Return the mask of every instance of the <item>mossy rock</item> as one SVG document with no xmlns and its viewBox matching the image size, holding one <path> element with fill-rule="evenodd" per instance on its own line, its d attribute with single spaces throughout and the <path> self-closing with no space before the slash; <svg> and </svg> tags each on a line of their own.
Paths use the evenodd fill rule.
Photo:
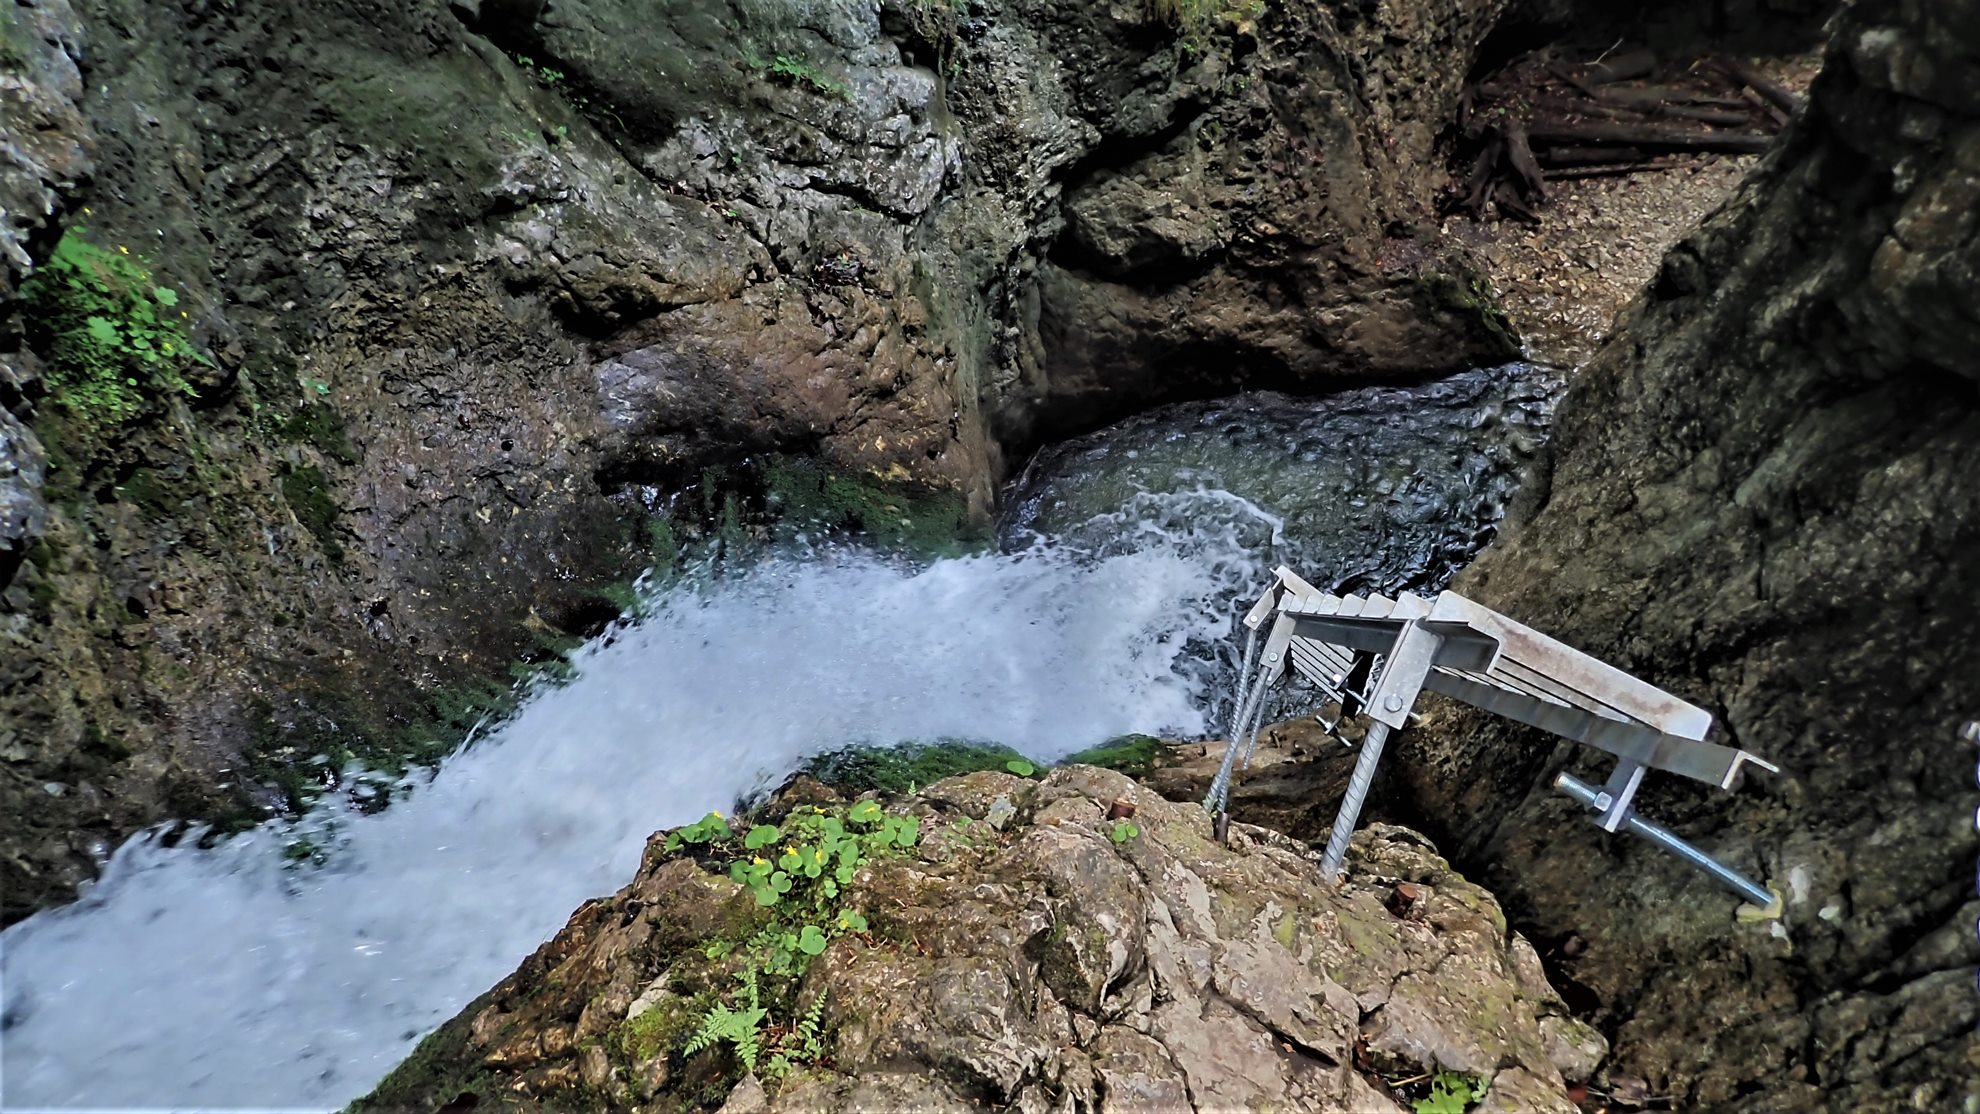
<svg viewBox="0 0 1980 1114">
<path fill-rule="evenodd" d="M 831 787 L 854 794 L 874 790 L 892 794 L 909 792 L 911 787 L 924 787 L 942 779 L 983 770 L 1002 770 L 1011 762 L 1024 760 L 1024 756 L 1012 748 L 998 744 L 957 740 L 947 740 L 931 743 L 907 742 L 890 746 L 851 746 L 817 756 L 805 762 L 802 772 Z"/>
<path fill-rule="evenodd" d="M 879 548 L 897 550 L 919 557 L 957 556 L 981 550 L 992 540 L 986 528 L 970 519 L 965 498 L 958 492 L 927 487 L 902 480 L 856 475 L 829 468 L 812 459 L 776 457 L 763 467 L 762 482 L 765 511 L 784 527 L 855 536 Z"/>
<path fill-rule="evenodd" d="M 1153 736 L 1141 734 L 1122 735 L 1096 747 L 1078 752 L 1063 759 L 1061 764 L 1089 765 L 1114 770 L 1137 778 L 1144 777 L 1155 769 L 1164 745 L 1161 740 Z"/>
</svg>

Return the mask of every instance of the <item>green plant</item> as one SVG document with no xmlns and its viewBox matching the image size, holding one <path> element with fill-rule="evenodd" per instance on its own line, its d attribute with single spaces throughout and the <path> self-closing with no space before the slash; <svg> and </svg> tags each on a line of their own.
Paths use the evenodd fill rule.
<svg viewBox="0 0 1980 1114">
<path fill-rule="evenodd" d="M 711 812 L 700 820 L 671 832 L 664 849 L 671 852 L 686 844 L 700 844 L 732 838 L 733 832 L 718 812 Z"/>
<path fill-rule="evenodd" d="M 1139 828 L 1131 822 L 1124 820 L 1113 822 L 1109 833 L 1111 840 L 1116 844 L 1122 844 L 1134 838 L 1140 834 Z"/>
<path fill-rule="evenodd" d="M 1005 763 L 1005 769 L 1016 776 L 1023 778 L 1029 778 L 1036 773 L 1036 766 L 1031 762 L 1023 758 L 1016 758 Z"/>
<path fill-rule="evenodd" d="M 1464 1074 L 1452 1072 L 1439 1072 L 1431 1079 L 1430 1095 L 1411 1104 L 1416 1114 L 1462 1114 L 1483 1096 L 1486 1088 L 1482 1082 Z"/>
<path fill-rule="evenodd" d="M 738 1058 L 748 1071 L 755 1072 L 760 1054 L 760 1029 L 769 1012 L 760 1004 L 757 971 L 750 967 L 738 976 L 743 983 L 746 1008 L 736 1010 L 718 1000 L 703 1016 L 697 1029 L 684 1047 L 684 1054 L 691 1055 L 718 1043 L 728 1043 L 734 1046 Z"/>
<path fill-rule="evenodd" d="M 107 434 L 140 416 L 154 399 L 168 395 L 197 396 L 183 375 L 192 365 L 213 363 L 192 343 L 177 291 L 154 282 L 150 269 L 123 244 L 113 251 L 87 241 L 80 228 L 70 228 L 59 241 L 46 263 L 23 284 L 22 293 L 37 328 L 47 330 L 48 380 L 53 401 L 92 434 Z"/>
<path fill-rule="evenodd" d="M 873 858 L 898 854 L 918 843 L 921 828 L 916 817 L 887 814 L 875 800 L 861 800 L 847 807 L 799 809 L 775 824 L 755 824 L 739 835 L 716 813 L 670 834 L 665 847 L 669 852 L 694 843 L 715 850 L 725 844 L 740 852 L 728 865 L 729 876 L 749 888 L 760 909 L 768 910 L 770 919 L 739 945 L 727 940 L 710 941 L 702 950 L 710 961 L 735 956 L 743 965 L 740 996 L 711 1004 L 684 1050 L 688 1056 L 719 1043 L 731 1044 L 746 1070 L 778 1076 L 822 1054 L 822 996 L 814 1000 L 808 1013 L 789 1028 L 769 1027 L 770 1043 L 763 1036 L 771 1008 L 764 1004 L 761 980 L 768 978 L 794 983 L 835 938 L 870 931 L 864 914 L 843 903 L 845 892 L 861 865 Z M 789 1001 L 796 991 L 786 990 L 771 997 Z"/>
<path fill-rule="evenodd" d="M 793 84 L 807 85 L 819 93 L 850 99 L 853 91 L 850 85 L 828 77 L 822 71 L 799 58 L 789 55 L 778 55 L 768 66 L 769 72 L 773 75 L 790 79 Z"/>
</svg>

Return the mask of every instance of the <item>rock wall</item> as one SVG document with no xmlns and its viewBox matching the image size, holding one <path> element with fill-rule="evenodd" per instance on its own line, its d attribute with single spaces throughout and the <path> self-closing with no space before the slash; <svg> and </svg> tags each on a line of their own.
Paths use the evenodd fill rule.
<svg viewBox="0 0 1980 1114">
<path fill-rule="evenodd" d="M 1283 1109 L 1351 1112 L 1402 1109 L 1387 1081 L 1424 1090 L 1431 1073 L 1456 1073 L 1486 1088 L 1479 1112 L 1574 1111 L 1565 1080 L 1581 1081 L 1604 1054 L 1600 1037 L 1568 1016 L 1530 945 L 1508 931 L 1492 896 L 1455 873 L 1413 832 L 1385 827 L 1360 833 L 1353 848 L 1357 882 L 1340 892 L 1321 883 L 1314 852 L 1275 833 L 1237 824 L 1228 847 L 1211 840 L 1209 817 L 1196 805 L 1170 803 L 1114 772 L 1068 765 L 1033 783 L 996 771 L 943 780 L 889 809 L 918 818 L 921 838 L 910 850 L 864 863 L 839 901 L 863 923 L 823 945 L 800 977 L 759 979 L 763 1055 L 815 1007 L 820 1047 L 782 1079 L 746 1077 L 731 1045 L 686 1053 L 689 1038 L 712 1003 L 742 997 L 736 979 L 760 954 L 750 942 L 773 915 L 721 871 L 743 848 L 668 850 L 664 832 L 653 840 L 637 879 L 616 894 L 581 906 L 563 931 L 431 1037 L 354 1110 L 563 1109 L 885 1110 L 1200 1111 Z M 848 815 L 829 794 L 787 793 L 783 806 Z M 1127 802 L 1136 807 L 1126 830 L 1105 818 Z"/>
<path fill-rule="evenodd" d="M 1395 769 L 1419 813 L 1459 863 L 1483 863 L 1517 923 L 1547 928 L 1560 972 L 1599 1005 L 1618 1071 L 1631 1070 L 1686 1110 L 1956 1110 L 1980 1105 L 1973 826 L 1970 750 L 1953 742 L 1958 723 L 1980 711 L 1980 370 L 1980 91 L 1980 4 L 1860 2 L 1840 15 L 1824 69 L 1788 139 L 1724 209 L 1678 247 L 1559 409 L 1551 492 L 1465 575 L 1458 588 L 1713 710 L 1721 738 L 1783 764 L 1785 772 L 1729 795 L 1652 775 L 1638 801 L 1646 811 L 1784 893 L 1786 914 L 1778 923 L 1734 924 L 1731 900 L 1678 862 L 1622 835 L 1603 836 L 1545 783 L 1573 749 L 1458 714 L 1403 740 Z M 1584 755 L 1571 768 L 1599 781 L 1607 768 Z"/>
<path fill-rule="evenodd" d="M 1040 441 L 1165 399 L 1250 384 L 1313 389 L 1342 379 L 1448 370 L 1502 355 L 1504 328 L 1426 221 L 1432 137 L 1503 0 L 1235 6 L 1190 23 L 1175 8 L 985 0 L 963 5 L 852 1 L 312 0 L 299 5 L 13 0 L 3 8 L 7 289 L 67 231 L 140 260 L 172 289 L 214 367 L 191 369 L 197 400 L 157 399 L 142 422 L 102 442 L 61 433 L 35 322 L 0 300 L 0 815 L 23 818 L 0 839 L 0 921 L 69 895 L 108 846 L 168 815 L 245 822 L 336 782 L 336 759 L 444 747 L 476 713 L 460 692 L 485 690 L 533 640 L 555 642 L 602 612 L 592 593 L 649 559 L 642 521 L 714 461 L 770 450 L 816 455 L 834 468 L 934 485 L 983 514 L 1008 463 Z"/>
</svg>

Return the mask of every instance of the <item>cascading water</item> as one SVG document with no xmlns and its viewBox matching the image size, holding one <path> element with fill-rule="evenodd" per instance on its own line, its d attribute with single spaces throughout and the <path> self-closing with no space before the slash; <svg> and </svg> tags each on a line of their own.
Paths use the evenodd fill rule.
<svg viewBox="0 0 1980 1114">
<path fill-rule="evenodd" d="M 584 901 L 629 879 L 651 830 L 688 821 L 776 780 L 807 755 L 849 743 L 966 738 L 1003 743 L 1045 761 L 1127 732 L 1204 734 L 1216 668 L 1203 651 L 1228 635 L 1234 602 L 1255 590 L 1275 555 L 1325 556 L 1324 539 L 1291 530 L 1307 520 L 1379 551 L 1356 558 L 1420 582 L 1477 544 L 1547 421 L 1530 370 L 1514 366 L 1420 388 L 1358 391 L 1316 402 L 1269 399 L 1175 408 L 1063 449 L 1073 463 L 1032 474 L 1020 490 L 1004 553 L 910 567 L 851 552 L 768 558 L 739 576 L 656 594 L 649 614 L 580 650 L 574 682 L 533 695 L 507 723 L 448 760 L 432 780 L 374 816 L 330 805 L 315 822 L 335 836 L 321 867 L 286 863 L 283 831 L 264 828 L 205 851 L 142 837 L 120 849 L 86 900 L 24 921 L 0 938 L 0 1104 L 8 1108 L 330 1108 L 363 1093 L 430 1030 L 508 972 Z M 1339 492 L 1342 467 L 1372 485 L 1357 506 L 1314 517 L 1311 491 Z M 1319 457 L 1308 442 L 1331 422 L 1344 437 L 1374 421 L 1383 438 Z M 1396 507 L 1446 516 L 1428 526 Z"/>
</svg>

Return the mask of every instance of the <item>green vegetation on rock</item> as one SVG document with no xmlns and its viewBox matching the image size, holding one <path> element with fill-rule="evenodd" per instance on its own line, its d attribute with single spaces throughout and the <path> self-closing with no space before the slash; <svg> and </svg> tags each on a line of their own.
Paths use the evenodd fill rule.
<svg viewBox="0 0 1980 1114">
<path fill-rule="evenodd" d="M 1013 761 L 1025 761 L 1017 750 L 997 744 L 959 740 L 945 740 L 932 743 L 907 742 L 890 746 L 850 746 L 813 757 L 806 762 L 801 771 L 823 783 L 853 793 L 876 790 L 889 793 L 903 793 L 945 778 L 983 770 L 1005 770 Z"/>
<path fill-rule="evenodd" d="M 1463 266 L 1451 273 L 1435 272 L 1421 275 L 1416 282 L 1417 303 L 1427 315 L 1446 314 L 1474 318 L 1506 359 L 1511 359 L 1521 355 L 1523 347 L 1510 321 L 1499 304 L 1489 279 L 1479 272 Z"/>
<path fill-rule="evenodd" d="M 852 474 L 827 467 L 812 459 L 779 457 L 765 464 L 762 475 L 765 508 L 787 527 L 858 536 L 874 545 L 925 557 L 958 556 L 981 548 L 991 540 L 982 526 L 971 521 L 964 498 L 957 492 L 934 489 L 906 482 Z"/>
<path fill-rule="evenodd" d="M 1064 759 L 1062 764 L 1090 765 L 1113 770 L 1138 778 L 1145 776 L 1155 769 L 1156 758 L 1163 746 L 1161 740 L 1153 736 L 1141 734 L 1130 734 L 1118 737 L 1100 745 L 1071 755 Z"/>
<path fill-rule="evenodd" d="M 1486 1089 L 1482 1082 L 1464 1074 L 1453 1072 L 1439 1072 L 1430 1081 L 1429 1096 L 1413 1101 L 1412 1108 L 1416 1114 L 1463 1114 L 1483 1097 Z"/>
<path fill-rule="evenodd" d="M 330 494 L 327 480 L 321 469 L 314 465 L 299 465 L 285 469 L 280 482 L 281 491 L 299 521 L 317 540 L 325 556 L 336 562 L 342 562 L 345 553 L 337 536 L 336 519 L 339 509 Z"/>
<path fill-rule="evenodd" d="M 51 400 L 87 435 L 99 438 L 125 426 L 171 395 L 194 397 L 195 393 L 183 374 L 193 365 L 212 363 L 192 342 L 177 290 L 156 283 L 149 267 L 123 244 L 113 250 L 91 243 L 80 228 L 68 229 L 45 263 L 22 284 L 22 295 L 35 329 L 45 330 Z"/>
<path fill-rule="evenodd" d="M 857 871 L 871 859 L 896 856 L 917 845 L 921 835 L 916 817 L 889 814 L 874 800 L 864 799 L 847 806 L 810 806 L 791 811 L 778 824 L 752 824 L 741 837 L 719 813 L 670 832 L 662 848 L 667 854 L 686 850 L 710 865 L 727 858 L 727 876 L 747 889 L 768 919 L 744 939 L 720 937 L 703 946 L 708 960 L 737 960 L 738 991 L 708 1003 L 681 1051 L 684 1058 L 721 1045 L 731 1049 L 742 1069 L 776 1079 L 822 1056 L 823 995 L 816 995 L 805 1013 L 780 1026 L 769 1022 L 780 1007 L 794 1013 L 802 979 L 811 961 L 839 937 L 868 932 L 868 920 L 845 901 Z M 618 1038 L 629 1049 L 640 1037 L 629 1030 Z"/>
<path fill-rule="evenodd" d="M 929 743 L 910 741 L 892 745 L 859 745 L 845 747 L 810 758 L 800 771 L 829 786 L 849 792 L 907 793 L 941 779 L 984 770 L 998 770 L 1029 778 L 1050 770 L 1010 747 L 990 742 L 948 739 Z M 1153 771 L 1163 743 L 1154 736 L 1130 734 L 1065 757 L 1056 765 L 1090 765 L 1140 777 Z"/>
</svg>

